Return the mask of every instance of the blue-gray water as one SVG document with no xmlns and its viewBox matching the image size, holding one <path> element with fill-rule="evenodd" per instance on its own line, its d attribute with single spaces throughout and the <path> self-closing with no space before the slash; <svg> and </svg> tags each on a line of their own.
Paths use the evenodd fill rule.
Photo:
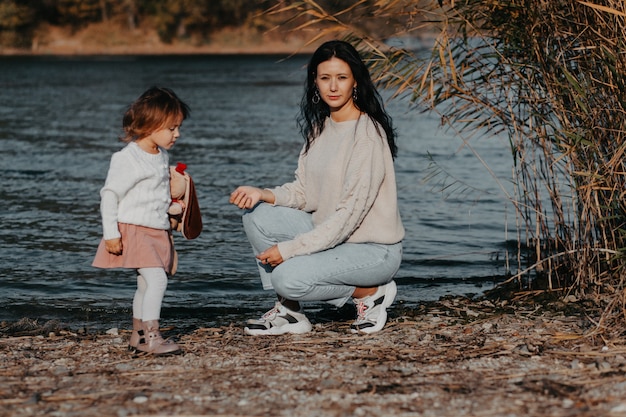
<svg viewBox="0 0 626 417">
<path fill-rule="evenodd" d="M 273 303 L 273 294 L 261 291 L 250 247 L 241 229 L 239 209 L 228 204 L 228 194 L 239 184 L 271 186 L 291 180 L 302 141 L 295 123 L 304 77 L 305 57 L 296 56 L 285 61 L 276 56 L 163 56 L 155 57 L 0 57 L 0 156 L 2 180 L 0 191 L 0 320 L 16 320 L 23 317 L 43 320 L 56 319 L 70 326 L 99 328 L 128 325 L 135 282 L 132 270 L 106 271 L 89 266 L 100 237 L 99 190 L 103 184 L 111 154 L 123 146 L 118 140 L 124 108 L 150 85 L 170 86 L 192 107 L 192 116 L 182 127 L 182 136 L 170 153 L 171 162 L 186 162 L 197 188 L 205 227 L 202 236 L 190 242 L 175 236 L 180 259 L 179 271 L 170 281 L 163 307 L 162 321 L 171 324 L 199 326 L 226 325 L 263 312 Z M 400 209 L 406 228 L 403 263 L 397 277 L 399 292 L 397 306 L 412 306 L 450 294 L 480 294 L 504 276 L 507 241 L 505 200 L 495 182 L 471 152 L 461 146 L 461 142 L 440 129 L 438 117 L 411 109 L 400 100 L 387 103 L 399 134 L 399 155 L 396 161 Z M 472 143 L 501 178 L 507 178 L 510 152 L 502 141 L 478 138 Z M 453 176 L 446 180 L 453 194 L 446 199 L 436 182 L 422 183 L 428 173 L 429 155 Z M 326 311 L 323 304 L 310 304 L 311 311 Z M 459 189 L 453 180 L 463 180 Z M 332 319 L 332 310 L 324 314 Z"/>
</svg>

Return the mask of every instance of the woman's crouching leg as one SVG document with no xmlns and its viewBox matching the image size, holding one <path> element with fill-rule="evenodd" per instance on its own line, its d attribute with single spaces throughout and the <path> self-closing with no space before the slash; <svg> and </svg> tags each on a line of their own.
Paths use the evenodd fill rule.
<svg viewBox="0 0 626 417">
<path fill-rule="evenodd" d="M 375 287 L 389 283 L 393 278 L 399 267 L 402 256 L 401 244 L 390 245 L 372 244 L 356 244 L 346 243 L 329 250 L 305 256 L 298 256 L 288 260 L 274 269 L 271 278 L 272 285 L 277 294 L 288 299 L 299 301 L 324 301 L 339 307 L 343 305 L 352 298 L 355 288 L 360 287 Z"/>
</svg>

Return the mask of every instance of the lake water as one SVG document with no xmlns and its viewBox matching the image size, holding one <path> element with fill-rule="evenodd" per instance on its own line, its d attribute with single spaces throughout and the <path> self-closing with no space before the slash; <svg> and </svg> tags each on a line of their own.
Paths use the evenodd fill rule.
<svg viewBox="0 0 626 417">
<path fill-rule="evenodd" d="M 99 190 L 104 182 L 111 154 L 123 146 L 118 140 L 124 108 L 150 85 L 169 86 L 192 107 L 192 114 L 181 129 L 182 136 L 170 153 L 171 162 L 186 162 L 196 185 L 205 227 L 202 236 L 190 242 L 175 236 L 180 259 L 178 273 L 171 278 L 162 310 L 163 323 L 195 326 L 227 325 L 261 313 L 271 306 L 275 296 L 261 290 L 250 248 L 241 228 L 239 209 L 228 204 L 228 194 L 239 184 L 274 186 L 291 180 L 302 141 L 295 124 L 305 73 L 306 57 L 298 56 L 285 60 L 278 56 L 163 56 L 155 57 L 0 57 L 0 169 L 2 173 L 0 216 L 0 320 L 16 320 L 25 317 L 42 320 L 57 319 L 71 327 L 105 328 L 128 325 L 136 281 L 132 270 L 104 271 L 90 267 L 100 237 Z M 398 131 L 399 156 L 396 160 L 400 209 L 406 229 L 403 263 L 397 276 L 399 291 L 396 306 L 414 306 L 446 295 L 480 294 L 506 275 L 507 244 L 514 246 L 513 226 L 507 226 L 507 204 L 500 188 L 462 141 L 441 129 L 438 116 L 410 109 L 404 100 L 390 100 L 387 105 Z M 510 154 L 505 140 L 477 137 L 471 144 L 502 180 L 510 177 Z M 429 172 L 430 157 L 448 174 L 449 195 L 435 182 L 423 183 Z M 323 304 L 308 304 L 308 309 L 332 320 L 334 312 Z"/>
</svg>

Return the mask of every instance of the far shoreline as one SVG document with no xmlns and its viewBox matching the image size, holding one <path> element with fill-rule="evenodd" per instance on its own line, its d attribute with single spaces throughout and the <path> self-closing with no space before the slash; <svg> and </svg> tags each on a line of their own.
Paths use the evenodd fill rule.
<svg viewBox="0 0 626 417">
<path fill-rule="evenodd" d="M 114 58 L 122 58 L 126 57 L 130 58 L 143 57 L 194 57 L 213 56 L 217 57 L 224 56 L 272 56 L 288 58 L 299 56 L 309 56 L 308 52 L 287 52 L 283 51 L 269 52 L 233 51 L 218 52 L 212 51 L 204 51 L 202 52 L 153 52 L 149 53 L 141 52 L 130 52 L 120 53 L 116 52 L 72 53 L 4 53 L 0 52 L 0 60 L 3 58 L 92 58 L 96 59 L 109 57 Z"/>
<path fill-rule="evenodd" d="M 96 50 L 80 50 L 82 51 L 67 50 L 39 51 L 35 52 L 27 50 L 0 50 L 0 57 L 102 57 L 109 56 L 113 57 L 154 56 L 231 56 L 235 55 L 262 56 L 269 56 L 282 55 L 286 57 L 310 54 L 313 51 L 282 48 L 261 51 L 247 48 L 203 48 L 193 49 L 185 48 L 178 50 L 168 48 L 160 50 L 146 50 L 140 49 L 134 50 L 118 50 L 114 49 Z"/>
<path fill-rule="evenodd" d="M 248 40 L 240 39 L 233 42 L 221 41 L 200 45 L 191 45 L 184 42 L 164 43 L 152 38 L 133 41 L 120 42 L 110 45 L 85 41 L 80 36 L 64 38 L 59 37 L 44 44 L 36 44 L 29 48 L 12 48 L 0 47 L 0 57 L 21 56 L 43 57 L 52 56 L 126 56 L 209 55 L 282 55 L 289 56 L 313 53 L 317 46 L 299 38 L 294 38 L 282 40 Z"/>
<path fill-rule="evenodd" d="M 70 57 L 93 56 L 129 56 L 222 55 L 276 55 L 293 56 L 313 53 L 322 42 L 333 39 L 325 36 L 311 42 L 316 37 L 313 31 L 303 30 L 299 33 L 289 32 L 256 33 L 248 31 L 244 28 L 226 29 L 216 33 L 203 43 L 195 44 L 187 40 L 175 40 L 170 43 L 164 43 L 152 29 L 138 29 L 133 31 L 121 30 L 100 23 L 91 25 L 73 34 L 60 27 L 48 26 L 40 31 L 40 35 L 33 40 L 31 46 L 27 48 L 8 47 L 0 46 L 0 57 L 40 57 L 51 56 Z M 407 40 L 409 49 L 420 49 L 432 43 L 432 37 L 423 34 Z"/>
<path fill-rule="evenodd" d="M 169 43 L 161 40 L 155 30 L 150 28 L 140 28 L 129 30 L 115 24 L 93 23 L 75 32 L 62 27 L 47 25 L 39 29 L 28 47 L 12 47 L 0 46 L 0 57 L 19 56 L 96 56 L 109 55 L 113 56 L 130 55 L 271 55 L 279 54 L 290 55 L 313 52 L 318 45 L 310 42 L 307 33 L 254 32 L 243 28 L 227 28 L 213 34 L 210 38 L 196 44 L 187 39 L 175 40 Z"/>
</svg>

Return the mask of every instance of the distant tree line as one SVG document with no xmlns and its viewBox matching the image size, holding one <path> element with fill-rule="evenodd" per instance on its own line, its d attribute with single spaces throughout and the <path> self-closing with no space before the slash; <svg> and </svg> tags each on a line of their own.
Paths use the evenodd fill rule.
<svg viewBox="0 0 626 417">
<path fill-rule="evenodd" d="M 265 10 L 294 2 L 277 0 L 0 0 L 0 47 L 30 48 L 38 30 L 47 25 L 57 26 L 76 31 L 93 23 L 108 22 L 130 30 L 146 26 L 156 30 L 161 40 L 168 43 L 176 39 L 192 38 L 200 41 L 206 40 L 211 33 L 223 28 L 244 25 L 261 26 L 266 23 L 260 18 Z M 338 0 L 322 0 L 318 2 L 330 9 L 337 8 Z"/>
</svg>

